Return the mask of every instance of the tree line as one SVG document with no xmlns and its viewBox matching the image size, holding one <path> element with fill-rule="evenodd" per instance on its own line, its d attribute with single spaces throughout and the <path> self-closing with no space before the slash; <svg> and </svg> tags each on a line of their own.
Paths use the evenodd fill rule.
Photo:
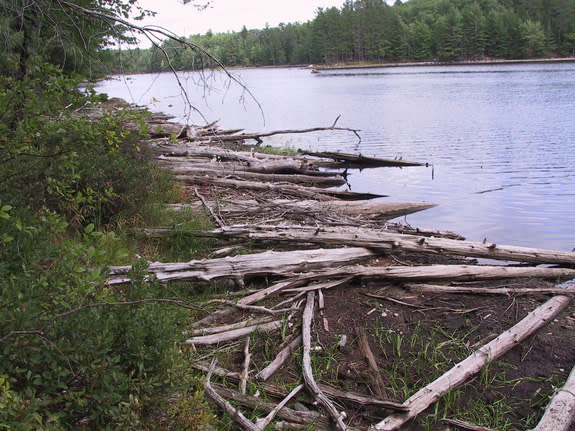
<svg viewBox="0 0 575 431">
<path fill-rule="evenodd" d="M 347 0 L 340 8 L 317 9 L 315 18 L 311 22 L 287 24 L 255 30 L 244 27 L 240 32 L 211 33 L 190 36 L 188 40 L 206 49 L 227 66 L 262 66 L 364 62 L 446 61 L 460 61 L 490 59 L 523 59 L 556 56 L 573 56 L 575 52 L 575 0 L 411 0 L 404 3 L 398 0 L 392 7 L 383 0 Z M 169 70 L 193 70 L 207 65 L 197 53 L 181 49 L 176 43 L 169 41 L 152 48 L 115 52 L 116 72 L 153 72 Z M 171 57 L 170 63 L 166 58 L 167 53 Z"/>
</svg>

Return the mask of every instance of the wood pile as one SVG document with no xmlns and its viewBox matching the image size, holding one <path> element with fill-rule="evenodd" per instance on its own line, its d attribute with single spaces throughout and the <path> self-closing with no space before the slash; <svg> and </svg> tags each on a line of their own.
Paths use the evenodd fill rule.
<svg viewBox="0 0 575 431">
<path fill-rule="evenodd" d="M 172 170 L 189 191 L 190 202 L 173 204 L 174 211 L 207 211 L 219 228 L 197 233 L 220 240 L 225 246 L 219 257 L 185 262 L 149 263 L 148 275 L 164 283 L 187 281 L 192 286 L 215 280 L 230 280 L 230 294 L 201 305 L 210 310 L 193 323 L 185 344 L 202 352 L 205 359 L 191 366 L 206 373 L 205 393 L 245 430 L 264 430 L 271 422 L 278 429 L 396 430 L 420 416 L 447 393 L 460 386 L 555 319 L 562 319 L 575 291 L 575 253 L 469 241 L 449 232 L 419 230 L 389 222 L 393 218 L 432 208 L 434 204 L 375 201 L 383 195 L 342 190 L 351 168 L 420 167 L 426 164 L 330 152 L 286 156 L 258 153 L 257 148 L 241 146 L 246 139 L 261 142 L 262 138 L 276 134 L 338 129 L 334 126 L 307 130 L 247 134 L 240 131 L 219 131 L 214 123 L 206 127 L 161 126 L 155 130 L 177 131 L 178 139 L 157 137 L 150 142 L 159 163 Z M 473 352 L 405 399 L 391 399 L 380 353 L 374 352 L 372 337 L 364 327 L 349 328 L 359 353 L 365 360 L 371 393 L 326 384 L 314 367 L 314 357 L 320 334 L 329 334 L 338 317 L 326 313 L 326 300 L 345 302 L 348 294 L 361 286 L 372 299 L 391 301 L 410 310 L 427 311 L 426 306 L 407 302 L 404 298 L 441 297 L 459 295 L 508 298 L 533 297 L 533 308 L 513 324 L 474 347 Z M 558 390 L 536 430 L 569 430 L 575 415 L 574 370 L 563 388 Z M 109 285 L 129 283 L 129 267 L 111 267 Z M 278 340 L 273 349 L 273 358 L 262 360 L 260 341 L 273 336 Z M 221 367 L 216 362 L 217 352 L 229 348 L 239 359 Z M 444 418 L 445 425 L 466 429 L 487 429 L 461 420 Z M 147 235 L 160 238 L 174 234 L 170 226 L 145 229 Z M 228 252 L 236 252 L 249 243 L 252 253 L 221 257 Z M 479 264 L 473 258 L 503 261 L 500 264 Z M 254 410 L 266 416 L 249 419 L 245 412 Z M 550 280 L 531 288 L 531 280 Z M 247 387 L 258 387 L 258 394 L 249 394 Z M 216 375 L 222 383 L 211 382 Z M 469 314 L 480 308 L 462 311 Z M 386 294 L 394 289 L 399 295 Z M 347 344 L 342 336 L 341 349 Z"/>
</svg>

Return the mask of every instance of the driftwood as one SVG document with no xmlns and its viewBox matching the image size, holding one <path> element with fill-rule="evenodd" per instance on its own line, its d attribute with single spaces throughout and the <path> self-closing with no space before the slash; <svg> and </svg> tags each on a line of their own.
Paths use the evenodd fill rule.
<svg viewBox="0 0 575 431">
<path fill-rule="evenodd" d="M 563 387 L 558 389 L 548 405 L 543 416 L 538 424 L 532 431 L 568 431 L 570 427 L 575 421 L 575 367 L 574 367 Z"/>
<path fill-rule="evenodd" d="M 274 211 L 283 214 L 292 213 L 306 215 L 312 213 L 321 213 L 336 214 L 351 217 L 360 217 L 368 219 L 388 220 L 394 218 L 433 208 L 434 204 L 392 202 L 368 201 L 352 201 L 328 200 L 319 202 L 315 200 L 303 200 L 276 199 L 263 202 L 254 200 L 234 201 L 224 201 L 219 203 L 219 212 L 227 217 L 244 217 L 248 215 L 261 214 Z M 200 210 L 202 206 L 198 204 L 186 204 L 170 205 L 170 208 L 179 211 L 188 209 L 193 210 Z M 437 231 L 432 233 L 439 234 Z"/>
<path fill-rule="evenodd" d="M 203 345 L 216 344 L 222 342 L 238 339 L 257 331 L 262 332 L 269 332 L 280 328 L 282 324 L 282 320 L 278 320 L 267 323 L 232 330 L 225 332 L 221 332 L 209 335 L 194 337 L 185 341 L 186 344 L 191 345 Z"/>
<path fill-rule="evenodd" d="M 417 416 L 444 394 L 461 384 L 469 377 L 481 370 L 485 365 L 497 359 L 516 345 L 534 333 L 560 313 L 570 302 L 571 297 L 560 295 L 552 298 L 528 314 L 525 318 L 490 342 L 479 349 L 466 359 L 456 365 L 437 379 L 417 392 L 403 403 L 410 409 L 408 413 L 394 414 L 386 418 L 372 427 L 373 430 L 384 430 L 389 431 L 397 429 L 411 419 Z"/>
<path fill-rule="evenodd" d="M 197 175 L 185 177 L 185 182 L 191 184 L 210 184 L 208 185 L 244 190 L 249 190 L 261 192 L 271 192 L 283 195 L 310 198 L 320 200 L 328 200 L 334 197 L 343 200 L 365 200 L 377 198 L 386 197 L 386 195 L 382 195 L 369 193 L 362 193 L 319 188 L 317 187 L 308 187 L 292 184 L 265 183 L 252 181 L 237 180 L 222 178 L 215 178 L 207 176 Z"/>
<path fill-rule="evenodd" d="M 365 329 L 361 327 L 357 327 L 356 331 L 358 338 L 358 342 L 361 350 L 363 354 L 366 359 L 368 366 L 370 375 L 375 383 L 375 391 L 376 395 L 380 398 L 386 398 L 386 394 L 385 389 L 386 386 L 383 380 L 378 367 L 377 362 L 369 344 L 369 341 Z"/>
<path fill-rule="evenodd" d="M 359 261 L 374 256 L 374 252 L 361 248 L 343 248 L 341 249 L 322 249 L 287 252 L 278 252 L 270 251 L 254 254 L 212 259 L 196 260 L 180 263 L 151 263 L 148 268 L 148 272 L 153 273 L 157 279 L 162 281 L 179 280 L 190 280 L 207 281 L 224 278 L 239 279 L 250 277 L 290 273 L 310 269 L 324 268 L 334 265 L 339 265 L 353 261 Z M 106 281 L 110 285 L 130 282 L 130 278 L 125 275 L 131 270 L 131 266 L 110 267 L 111 277 Z"/>
<path fill-rule="evenodd" d="M 238 170 L 198 168 L 175 169 L 175 179 L 179 181 L 188 182 L 194 182 L 194 176 L 200 175 L 215 178 L 234 179 L 241 180 L 278 183 L 295 184 L 312 187 L 336 187 L 346 184 L 346 180 L 341 175 L 333 176 L 314 176 L 298 174 L 255 173 Z"/>
<path fill-rule="evenodd" d="M 268 240 L 298 243 L 315 243 L 361 247 L 379 250 L 388 250 L 442 254 L 502 260 L 527 262 L 541 264 L 575 264 L 575 252 L 569 252 L 485 243 L 408 235 L 370 229 L 332 228 L 314 228 L 302 226 L 258 226 L 240 225 L 214 231 L 212 233 L 226 237 L 238 237 L 261 240 Z"/>
<path fill-rule="evenodd" d="M 275 359 L 263 369 L 255 376 L 256 380 L 261 381 L 265 381 L 271 377 L 276 371 L 282 367 L 292 354 L 300 345 L 302 341 L 301 336 L 298 336 L 283 349 L 279 352 Z"/>
<path fill-rule="evenodd" d="M 349 167 L 359 168 L 382 167 L 405 167 L 422 166 L 425 164 L 394 159 L 384 159 L 375 157 L 365 156 L 359 154 L 355 154 L 336 152 L 313 152 L 303 151 L 302 154 L 320 158 L 328 158 L 344 164 Z M 325 167 L 332 167 L 334 163 L 327 162 L 323 163 Z"/>
<path fill-rule="evenodd" d="M 567 287 L 535 288 L 513 287 L 502 287 L 498 288 L 482 287 L 461 286 L 441 285 L 419 284 L 412 284 L 408 283 L 403 286 L 408 289 L 419 292 L 443 294 L 487 294 L 510 295 L 545 294 L 575 294 L 575 286 Z"/>
<path fill-rule="evenodd" d="M 324 384 L 318 383 L 319 386 L 323 393 L 344 403 L 356 406 L 373 406 L 383 408 L 394 411 L 405 412 L 409 410 L 404 404 L 388 400 L 382 400 L 356 393 L 340 390 Z M 281 399 L 287 395 L 285 388 L 273 385 L 263 382 L 258 382 L 258 386 L 268 394 Z M 213 374 L 227 379 L 234 382 L 238 383 L 240 379 L 239 373 L 224 369 L 220 367 L 214 367 Z M 208 372 L 210 365 L 200 362 L 193 362 L 191 366 L 201 371 Z"/>
<path fill-rule="evenodd" d="M 195 336 L 200 336 L 220 333 L 251 326 L 255 326 L 260 325 L 271 322 L 273 320 L 272 317 L 265 317 L 260 319 L 249 319 L 244 321 L 238 322 L 232 324 L 222 325 L 214 327 L 206 327 L 193 330 L 192 335 Z"/>
<path fill-rule="evenodd" d="M 315 292 L 308 292 L 307 300 L 302 319 L 302 337 L 303 351 L 302 366 L 304 381 L 306 388 L 313 394 L 315 399 L 324 407 L 334 421 L 338 429 L 344 431 L 349 430 L 342 419 L 342 415 L 337 410 L 331 401 L 326 397 L 317 384 L 314 378 L 311 363 L 311 325 L 313 318 L 313 313 L 315 297 Z"/>
</svg>

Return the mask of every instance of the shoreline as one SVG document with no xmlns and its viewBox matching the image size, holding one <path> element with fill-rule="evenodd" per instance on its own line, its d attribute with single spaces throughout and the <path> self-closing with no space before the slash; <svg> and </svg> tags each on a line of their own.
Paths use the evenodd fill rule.
<svg viewBox="0 0 575 431">
<path fill-rule="evenodd" d="M 505 59 L 499 60 L 495 59 L 485 60 L 455 61 L 438 61 L 416 62 L 394 63 L 352 64 L 315 65 L 306 66 L 307 68 L 319 71 L 326 70 L 366 69 L 369 68 L 385 68 L 408 67 L 444 66 L 486 65 L 513 64 L 529 64 L 552 63 L 571 63 L 575 62 L 575 57 L 569 57 L 567 58 L 549 58 L 527 59 Z"/>
</svg>

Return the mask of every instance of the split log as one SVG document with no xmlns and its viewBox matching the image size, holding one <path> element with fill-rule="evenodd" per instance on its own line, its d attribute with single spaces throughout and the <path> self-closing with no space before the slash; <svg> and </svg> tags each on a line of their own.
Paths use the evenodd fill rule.
<svg viewBox="0 0 575 431">
<path fill-rule="evenodd" d="M 532 431 L 568 431 L 570 427 L 575 421 L 575 366 L 571 372 L 566 382 L 563 387 L 558 389 L 546 408 L 543 416 L 538 424 Z"/>
<path fill-rule="evenodd" d="M 342 200 L 367 200 L 376 198 L 387 197 L 386 195 L 382 195 L 369 193 L 362 193 L 319 188 L 317 187 L 306 187 L 298 185 L 266 183 L 219 178 L 215 178 L 207 176 L 195 175 L 186 177 L 185 182 L 189 184 L 208 184 L 221 187 L 244 190 L 251 190 L 261 192 L 271 192 L 285 195 L 316 199 L 319 200 L 328 200 L 335 197 Z"/>
<path fill-rule="evenodd" d="M 331 228 L 322 228 L 318 229 L 304 226 L 258 226 L 240 225 L 218 230 L 212 232 L 225 237 L 239 237 L 260 240 L 267 240 L 298 243 L 314 243 L 363 247 L 378 250 L 390 250 L 412 252 L 418 252 L 443 255 L 448 254 L 452 255 L 500 260 L 526 262 L 540 264 L 575 264 L 575 252 L 567 252 L 551 250 L 465 241 L 401 234 L 371 229 Z"/>
<path fill-rule="evenodd" d="M 413 284 L 405 284 L 404 287 L 410 290 L 419 292 L 443 294 L 487 294 L 510 295 L 549 294 L 575 294 L 575 286 L 568 287 L 536 288 L 508 287 L 493 288 L 487 287 L 454 286 L 448 285 Z"/>
<path fill-rule="evenodd" d="M 384 159 L 375 157 L 365 156 L 358 154 L 354 154 L 338 152 L 313 152 L 303 151 L 302 154 L 320 158 L 328 158 L 344 164 L 349 167 L 358 168 L 383 167 L 404 167 L 423 166 L 424 164 L 417 162 L 412 162 L 394 159 Z M 324 167 L 332 167 L 333 163 L 325 162 Z"/>
<path fill-rule="evenodd" d="M 528 314 L 525 318 L 490 342 L 479 349 L 466 359 L 456 365 L 437 379 L 417 392 L 403 403 L 410 409 L 407 413 L 397 413 L 387 417 L 382 421 L 374 425 L 371 429 L 391 431 L 397 429 L 411 419 L 417 416 L 444 394 L 463 383 L 467 378 L 475 374 L 487 364 L 495 360 L 534 333 L 559 314 L 572 301 L 569 296 L 560 295 L 552 298 Z"/>
<path fill-rule="evenodd" d="M 161 281 L 184 280 L 208 281 L 221 278 L 242 279 L 246 277 L 251 277 L 281 274 L 328 267 L 334 265 L 340 265 L 352 261 L 356 262 L 375 256 L 372 251 L 361 248 L 341 248 L 339 249 L 322 249 L 286 252 L 278 252 L 270 251 L 254 254 L 212 259 L 196 260 L 180 263 L 151 263 L 146 271 L 155 274 L 156 278 Z M 130 282 L 130 278 L 125 275 L 131 270 L 131 266 L 110 267 L 111 276 L 107 281 L 108 285 L 120 284 Z"/>
</svg>

